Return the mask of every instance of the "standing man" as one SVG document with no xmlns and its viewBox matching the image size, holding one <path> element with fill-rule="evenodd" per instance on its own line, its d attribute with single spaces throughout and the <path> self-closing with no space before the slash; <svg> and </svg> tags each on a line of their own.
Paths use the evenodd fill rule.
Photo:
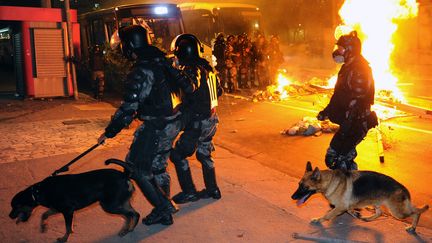
<svg viewBox="0 0 432 243">
<path fill-rule="evenodd" d="M 197 80 L 200 84 L 198 90 L 191 94 L 187 94 L 184 100 L 184 105 L 185 109 L 184 116 L 185 126 L 184 130 L 171 153 L 170 159 L 174 163 L 180 186 L 182 191 L 173 197 L 173 201 L 180 204 L 198 200 L 200 198 L 208 198 L 221 199 L 221 194 L 216 181 L 215 169 L 211 154 L 214 149 L 212 139 L 216 132 L 218 121 L 218 117 L 216 113 L 216 107 L 218 104 L 218 98 L 223 91 L 211 65 L 202 57 L 203 47 L 199 40 L 194 35 L 188 34 L 182 34 L 174 39 L 172 45 L 175 56 L 178 58 L 181 69 Z M 188 160 L 186 158 L 191 156 L 196 151 L 196 159 L 202 164 L 202 168 L 204 183 L 206 188 L 198 193 L 193 182 Z"/>
<path fill-rule="evenodd" d="M 222 87 L 225 87 L 226 79 L 226 77 L 224 77 L 225 73 L 225 52 L 226 48 L 225 37 L 223 33 L 219 33 L 216 38 L 213 49 L 212 53 L 214 57 L 215 55 L 216 60 L 216 64 L 215 68 L 218 73 L 218 75 L 221 79 L 221 83 Z"/>
<path fill-rule="evenodd" d="M 90 62 L 90 66 L 92 70 L 92 86 L 94 94 L 94 98 L 100 101 L 102 99 L 104 92 L 105 81 L 104 68 L 104 56 L 103 51 L 100 45 L 95 45 L 92 50 L 89 62 Z"/>
<path fill-rule="evenodd" d="M 226 81 L 228 86 L 228 89 L 227 89 L 229 93 L 234 93 L 239 91 L 238 82 L 238 72 L 236 62 L 240 56 L 240 54 L 235 51 L 235 47 L 237 42 L 236 37 L 233 35 L 228 35 L 227 40 L 225 52 L 225 73 L 224 77 L 226 77 Z"/>
<path fill-rule="evenodd" d="M 375 91 L 371 68 L 366 60 L 361 54 L 361 41 L 357 36 L 357 32 L 354 31 L 349 34 L 341 36 L 337 41 L 335 50 L 332 55 L 335 62 L 343 64 L 338 74 L 338 78 L 330 101 L 326 108 L 317 115 L 318 120 L 324 120 L 328 118 L 333 122 L 339 124 L 340 128 L 335 134 L 331 141 L 325 157 L 326 165 L 331 169 L 357 170 L 358 168 L 354 160 L 357 155 L 356 147 L 363 139 L 366 136 L 369 129 L 377 125 L 377 117 L 375 113 L 371 111 L 371 106 L 374 102 L 374 93 Z"/>
<path fill-rule="evenodd" d="M 269 68 L 269 72 L 270 84 L 274 84 L 277 77 L 278 70 L 281 65 L 284 61 L 283 54 L 280 49 L 279 42 L 279 37 L 276 35 L 274 35 L 270 37 L 270 41 L 268 47 Z"/>
<path fill-rule="evenodd" d="M 145 122 L 137 128 L 126 161 L 133 166 L 136 182 L 146 198 L 154 207 L 151 213 L 142 220 L 145 225 L 158 224 L 169 225 L 173 223 L 172 213 L 177 210 L 158 185 L 153 170 L 156 163 L 166 163 L 166 161 L 157 161 L 162 158 L 167 159 L 173 141 L 180 131 L 181 125 L 179 107 L 181 103 L 180 96 L 181 90 L 186 93 L 192 93 L 195 89 L 192 80 L 183 75 L 168 62 L 164 53 L 152 45 L 147 30 L 137 24 L 119 29 L 118 35 L 123 55 L 129 59 L 135 62 L 125 82 L 126 88 L 123 102 L 113 116 L 110 123 L 98 140 L 100 144 L 107 138 L 112 138 L 124 128 L 130 124 L 135 117 Z"/>
</svg>

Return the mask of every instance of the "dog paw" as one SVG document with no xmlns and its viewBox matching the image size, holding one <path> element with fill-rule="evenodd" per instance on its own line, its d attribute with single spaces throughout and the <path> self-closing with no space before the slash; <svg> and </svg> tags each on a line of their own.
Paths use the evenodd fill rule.
<svg viewBox="0 0 432 243">
<path fill-rule="evenodd" d="M 414 227 L 410 226 L 405 228 L 408 233 L 411 234 L 416 234 L 416 229 Z"/>
<path fill-rule="evenodd" d="M 124 229 L 122 230 L 118 233 L 118 236 L 122 237 L 129 233 L 131 231 L 127 229 Z"/>
<path fill-rule="evenodd" d="M 321 225 L 321 221 L 320 218 L 313 218 L 310 222 L 311 224 L 316 225 Z"/>
<path fill-rule="evenodd" d="M 61 237 L 63 238 L 57 238 L 57 242 L 60 243 L 62 243 L 67 242 L 67 238 Z"/>
<path fill-rule="evenodd" d="M 47 224 L 41 224 L 40 227 L 40 233 L 46 233 L 47 231 Z"/>
<path fill-rule="evenodd" d="M 356 210 L 350 210 L 346 212 L 354 218 L 362 219 L 362 216 L 360 212 Z"/>
</svg>

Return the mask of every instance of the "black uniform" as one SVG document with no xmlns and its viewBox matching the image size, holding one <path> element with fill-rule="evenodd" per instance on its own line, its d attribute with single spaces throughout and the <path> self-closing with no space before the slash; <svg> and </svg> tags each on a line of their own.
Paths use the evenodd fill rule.
<svg viewBox="0 0 432 243">
<path fill-rule="evenodd" d="M 145 122 L 136 130 L 126 161 L 133 165 L 137 179 L 136 182 L 147 199 L 155 208 L 150 215 L 143 219 L 143 223 L 148 225 L 156 223 L 167 224 L 173 224 L 171 213 L 177 210 L 156 183 L 153 171 L 155 161 L 163 153 L 167 159 L 172 142 L 180 130 L 181 125 L 180 116 L 181 93 L 192 93 L 195 89 L 192 80 L 181 74 L 178 70 L 173 68 L 165 57 L 165 53 L 154 47 L 144 43 L 137 49 L 131 49 L 132 46 L 137 46 L 143 38 L 145 31 L 142 27 L 133 26 L 126 30 L 130 36 L 124 37 L 122 49 L 126 57 L 133 57 L 135 63 L 127 77 L 126 84 L 126 91 L 123 102 L 113 116 L 110 123 L 105 130 L 105 136 L 111 138 L 131 123 L 135 117 Z M 138 43 L 127 48 L 126 44 L 131 40 Z M 167 139 L 170 145 L 166 148 Z"/>
<path fill-rule="evenodd" d="M 201 58 L 193 62 L 183 63 L 182 68 L 191 76 L 196 77 L 200 84 L 198 90 L 191 94 L 186 95 L 184 107 L 185 109 L 185 128 L 171 153 L 171 160 L 175 166 L 182 192 L 173 197 L 173 200 L 178 203 L 183 203 L 190 201 L 198 200 L 196 189 L 192 179 L 188 160 L 186 158 L 192 156 L 196 151 L 196 158 L 202 165 L 203 177 L 206 189 L 201 192 L 201 197 L 212 197 L 218 200 L 221 196 L 216 181 L 214 163 L 210 155 L 214 149 L 212 139 L 216 132 L 218 122 L 219 122 L 216 109 L 218 98 L 222 93 L 222 88 L 217 77 L 209 63 L 204 59 Z"/>
<path fill-rule="evenodd" d="M 226 45 L 225 40 L 223 34 L 219 34 L 216 39 L 214 45 L 212 53 L 214 57 L 215 56 L 217 64 L 215 67 L 219 74 L 223 74 L 225 71 L 225 53 Z M 223 80 L 222 83 L 224 82 Z"/>
<path fill-rule="evenodd" d="M 222 198 L 216 182 L 214 164 L 210 154 L 214 149 L 212 139 L 216 132 L 216 128 L 218 123 L 218 118 L 216 114 L 217 99 L 222 93 L 222 88 L 216 75 L 213 69 L 207 61 L 201 57 L 204 50 L 203 46 L 196 36 L 189 34 L 183 34 L 176 37 L 171 44 L 172 50 L 179 61 L 180 68 L 194 78 L 195 82 L 199 88 L 194 93 L 185 95 L 184 110 L 184 131 L 177 142 L 171 153 L 170 159 L 174 163 L 179 181 L 182 191 L 174 196 L 173 200 L 178 203 L 184 203 L 198 200 L 200 197 L 192 180 L 189 164 L 186 158 L 190 156 L 196 151 L 196 158 L 201 162 L 206 189 L 201 192 L 202 197 L 212 197 L 216 199 Z"/>
<path fill-rule="evenodd" d="M 363 139 L 366 136 L 369 129 L 377 125 L 377 121 L 376 114 L 370 110 L 371 106 L 374 102 L 374 82 L 371 70 L 367 61 L 361 55 L 354 57 L 353 61 L 342 66 L 339 72 L 333 95 L 328 105 L 320 114 L 328 117 L 331 121 L 340 125 L 339 129 L 331 140 L 325 159 L 327 166 L 332 169 L 340 168 L 347 169 L 358 169 L 353 159 L 357 156 L 356 147 Z"/>
</svg>

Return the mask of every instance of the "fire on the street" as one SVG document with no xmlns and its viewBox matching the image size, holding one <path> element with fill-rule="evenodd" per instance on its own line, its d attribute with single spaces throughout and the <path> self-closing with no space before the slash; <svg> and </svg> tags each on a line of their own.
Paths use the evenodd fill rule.
<svg viewBox="0 0 432 243">
<path fill-rule="evenodd" d="M 401 45 L 400 36 L 396 35 L 399 21 L 402 20 L 416 17 L 418 13 L 418 5 L 415 0 L 383 0 L 379 1 L 367 0 L 346 0 L 339 11 L 342 22 L 335 30 L 335 39 L 354 30 L 358 32 L 359 36 L 362 41 L 362 53 L 370 63 L 372 69 L 375 82 L 376 94 L 376 98 L 382 101 L 403 102 L 404 98 L 397 85 L 399 79 L 395 73 L 392 58 L 392 53 L 398 45 Z M 284 72 L 279 72 L 275 81 L 275 85 L 269 86 L 266 90 L 271 93 L 277 92 L 280 99 L 285 99 L 289 97 L 290 86 L 296 83 L 295 80 L 289 79 Z M 338 76 L 335 74 L 327 80 L 327 85 L 321 86 L 329 89 L 334 87 Z M 388 117 L 389 114 L 377 114 L 381 117 Z M 381 109 L 377 109 L 377 113 L 381 113 Z"/>
<path fill-rule="evenodd" d="M 397 21 L 410 18 L 416 17 L 418 13 L 418 6 L 415 0 L 382 0 L 378 1 L 368 0 L 346 0 L 338 13 L 343 21 L 343 25 L 336 27 L 335 34 L 336 39 L 342 35 L 352 30 L 356 30 L 359 34 L 359 36 L 362 41 L 362 53 L 370 63 L 374 76 L 377 95 L 392 95 L 395 101 L 404 101 L 403 97 L 397 86 L 398 78 L 393 70 L 392 55 L 393 50 L 397 48 L 399 36 L 395 35 L 398 25 Z M 383 90 L 388 92 L 379 92 Z"/>
</svg>

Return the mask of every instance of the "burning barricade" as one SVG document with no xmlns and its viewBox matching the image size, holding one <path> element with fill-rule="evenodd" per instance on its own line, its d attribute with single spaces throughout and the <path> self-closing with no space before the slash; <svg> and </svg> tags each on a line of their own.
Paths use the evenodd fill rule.
<svg viewBox="0 0 432 243">
<path fill-rule="evenodd" d="M 259 90 L 255 91 L 252 95 L 252 102 L 265 101 L 281 101 L 289 98 L 290 97 L 296 97 L 314 94 L 321 93 L 324 89 L 318 86 L 316 86 L 308 82 L 303 83 L 295 81 L 293 79 L 286 77 L 286 71 L 279 69 L 277 77 L 273 85 L 267 86 L 265 90 Z M 332 90 L 325 90 L 329 92 Z"/>
</svg>

